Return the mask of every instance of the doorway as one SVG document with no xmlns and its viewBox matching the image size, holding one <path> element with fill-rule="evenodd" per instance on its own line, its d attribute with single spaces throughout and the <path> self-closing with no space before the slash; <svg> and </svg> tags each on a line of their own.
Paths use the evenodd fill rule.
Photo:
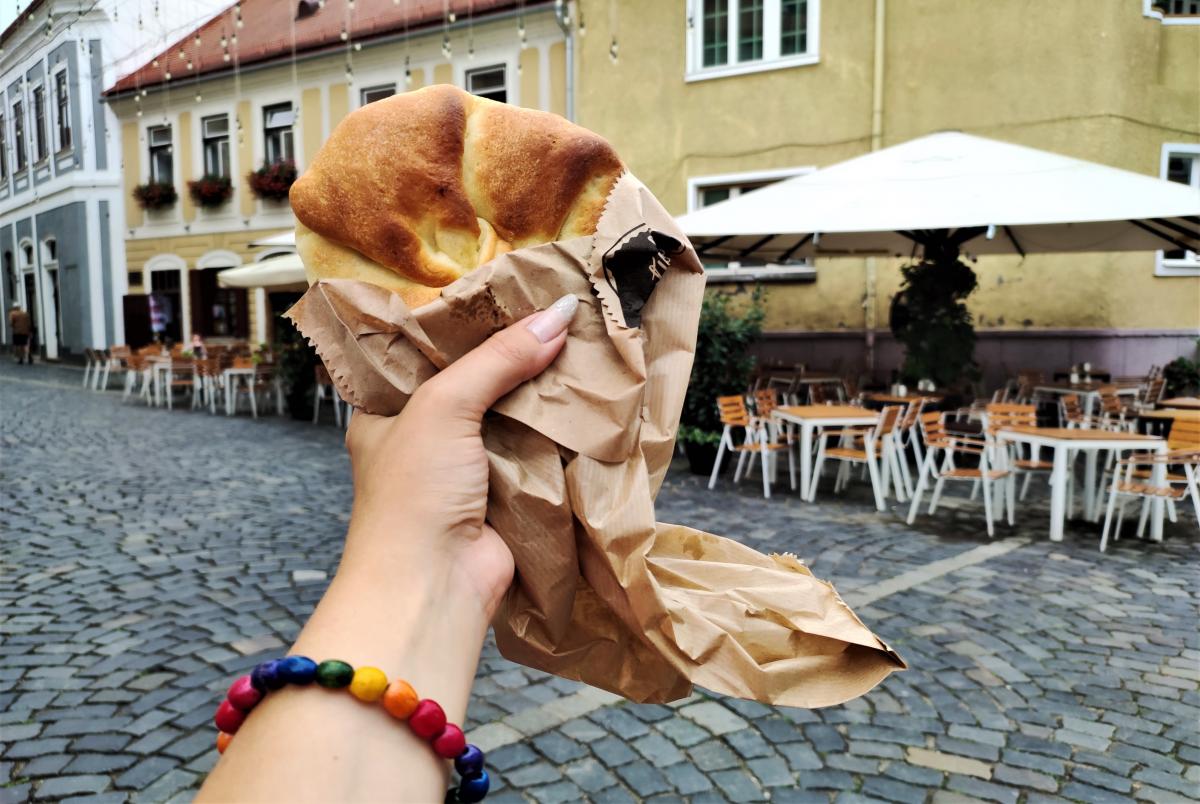
<svg viewBox="0 0 1200 804">
<path fill-rule="evenodd" d="M 30 353 L 34 352 L 40 342 L 41 328 L 41 316 L 37 298 L 36 275 L 31 271 L 23 274 L 24 296 L 24 309 L 30 316 L 33 322 L 33 332 L 30 342 Z"/>
<path fill-rule="evenodd" d="M 152 328 L 157 336 L 169 339 L 173 343 L 179 343 L 182 339 L 182 294 L 180 272 L 176 268 L 150 271 L 151 288 L 150 286 Z"/>
<path fill-rule="evenodd" d="M 191 271 L 191 289 L 193 330 L 205 337 L 228 338 L 244 340 L 249 338 L 248 296 L 245 289 L 220 287 L 217 278 L 219 272 L 233 266 L 225 266 Z"/>
</svg>

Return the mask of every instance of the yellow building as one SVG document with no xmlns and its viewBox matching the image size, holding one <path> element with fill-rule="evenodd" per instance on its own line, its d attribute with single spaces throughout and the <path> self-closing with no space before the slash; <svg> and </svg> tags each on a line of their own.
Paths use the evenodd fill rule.
<svg viewBox="0 0 1200 804">
<path fill-rule="evenodd" d="M 256 195 L 247 174 L 269 165 L 292 162 L 300 173 L 336 124 L 354 108 L 395 93 L 433 83 L 451 83 L 491 98 L 563 114 L 568 113 L 567 46 L 559 10 L 553 3 L 456 0 L 428 15 L 434 4 L 377 0 L 243 0 L 196 30 L 190 31 L 107 91 L 107 98 L 120 122 L 127 227 L 125 246 L 129 284 L 125 307 L 128 342 L 149 339 L 149 296 L 168 311 L 167 336 L 189 342 L 194 332 L 209 338 L 248 338 L 257 342 L 270 341 L 272 315 L 283 311 L 297 297 L 299 289 L 279 294 L 219 288 L 217 272 L 295 249 L 286 242 L 296 222 L 286 201 Z M 142 209 L 133 189 L 154 184 L 172 186 L 178 199 L 158 209 Z M 219 188 L 208 207 L 198 204 L 188 184 L 205 177 L 218 188 L 224 179 L 232 185 L 228 199 L 221 201 Z M 282 234 L 271 247 L 251 245 Z"/>
<path fill-rule="evenodd" d="M 579 17 L 577 121 L 609 138 L 633 170 L 675 214 L 775 181 L 936 131 L 956 130 L 1030 146 L 1200 186 L 1200 5 L 1192 0 L 1068 0 L 1047 4 L 942 0 L 581 0 Z M 1059 368 L 1086 360 L 1120 375 L 1144 372 L 1150 364 L 1193 352 L 1200 329 L 1200 262 L 1195 255 L 1133 253 L 981 258 L 976 266 L 980 285 L 970 301 L 980 335 L 976 355 L 992 381 L 1021 367 Z M 887 330 L 889 304 L 900 283 L 898 260 L 829 259 L 769 286 L 767 357 L 854 370 L 868 358 L 868 333 L 876 335 L 875 364 L 881 374 L 900 363 L 899 350 Z M 709 285 L 733 293 L 747 290 L 715 272 Z"/>
</svg>

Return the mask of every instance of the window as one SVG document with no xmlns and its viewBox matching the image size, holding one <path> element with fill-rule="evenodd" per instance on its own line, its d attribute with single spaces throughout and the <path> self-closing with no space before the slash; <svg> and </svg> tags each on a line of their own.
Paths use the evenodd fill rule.
<svg viewBox="0 0 1200 804">
<path fill-rule="evenodd" d="M 1170 181 L 1190 186 L 1200 192 L 1200 144 L 1166 144 L 1163 148 L 1161 176 Z M 1163 276 L 1196 275 L 1200 274 L 1200 254 L 1182 249 L 1159 251 L 1156 261 L 1156 275 Z"/>
<path fill-rule="evenodd" d="M 153 183 L 173 183 L 173 159 L 172 134 L 170 125 L 150 127 L 147 132 L 147 136 L 149 147 L 149 180 Z"/>
<path fill-rule="evenodd" d="M 291 102 L 289 102 L 264 107 L 264 142 L 266 161 L 270 163 L 293 160 L 294 156 L 292 127 L 295 117 Z"/>
<path fill-rule="evenodd" d="M 201 122 L 202 128 L 203 153 L 204 165 L 203 171 L 205 175 L 227 178 L 231 177 L 229 122 L 228 115 L 223 114 L 203 118 Z"/>
<path fill-rule="evenodd" d="M 816 168 L 808 167 L 795 167 L 773 170 L 712 176 L 688 179 L 690 212 L 746 194 L 783 180 L 811 172 Z M 793 280 L 812 281 L 816 275 L 809 260 L 788 260 L 782 265 L 764 265 L 760 262 L 728 262 L 723 258 L 702 258 L 709 276 L 709 281 L 730 281 Z"/>
<path fill-rule="evenodd" d="M 22 101 L 16 101 L 12 108 L 14 132 L 15 168 L 17 172 L 25 170 L 27 163 L 27 158 L 24 115 Z"/>
<path fill-rule="evenodd" d="M 34 129 L 35 162 L 40 162 L 48 157 L 48 149 L 46 125 L 46 113 L 44 91 L 44 87 L 39 86 L 32 89 L 32 96 L 34 115 Z"/>
<path fill-rule="evenodd" d="M 817 62 L 817 45 L 819 0 L 690 0 L 688 16 L 687 59 L 687 80 L 696 80 L 813 63 Z"/>
<path fill-rule="evenodd" d="M 7 134 L 6 121 L 3 114 L 0 114 L 0 181 L 5 181 L 8 176 L 8 169 Z"/>
<path fill-rule="evenodd" d="M 361 91 L 361 105 L 366 105 L 395 95 L 395 83 L 366 88 Z"/>
<path fill-rule="evenodd" d="M 466 88 L 468 92 L 502 103 L 507 102 L 506 77 L 506 68 L 503 64 L 495 66 L 468 71 L 466 75 Z"/>
<path fill-rule="evenodd" d="M 1200 15 L 1200 0 L 1154 0 L 1151 4 L 1152 8 L 1165 16 L 1195 16 Z"/>
<path fill-rule="evenodd" d="M 68 150 L 72 145 L 70 113 L 67 78 L 67 73 L 65 69 L 58 72 L 55 76 L 55 97 L 57 128 L 58 150 Z"/>
</svg>

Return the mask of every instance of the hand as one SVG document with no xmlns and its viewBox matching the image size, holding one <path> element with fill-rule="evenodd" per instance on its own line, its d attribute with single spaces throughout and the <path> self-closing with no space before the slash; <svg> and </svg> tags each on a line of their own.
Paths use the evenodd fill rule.
<svg viewBox="0 0 1200 804">
<path fill-rule="evenodd" d="M 489 620 L 512 580 L 513 560 L 509 549 L 484 519 L 488 488 L 488 463 L 481 436 L 481 417 L 499 398 L 546 368 L 565 344 L 567 326 L 579 303 L 574 296 L 566 296 L 548 309 L 502 331 L 422 385 L 399 416 L 388 418 L 356 413 L 346 436 L 354 475 L 355 501 L 344 562 L 380 562 L 418 567 L 450 582 L 452 589 L 472 589 Z"/>
</svg>

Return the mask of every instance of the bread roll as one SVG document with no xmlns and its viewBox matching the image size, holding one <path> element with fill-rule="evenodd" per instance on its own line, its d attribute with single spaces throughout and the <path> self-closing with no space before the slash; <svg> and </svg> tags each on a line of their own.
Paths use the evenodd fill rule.
<svg viewBox="0 0 1200 804">
<path fill-rule="evenodd" d="M 401 295 L 410 307 L 436 299 L 440 289 L 503 252 L 594 233 L 608 194 L 625 168 L 606 140 L 553 114 L 523 109 L 481 98 L 447 85 L 437 85 L 372 103 L 357 110 L 341 122 L 290 191 L 290 200 L 298 222 L 296 240 L 310 283 L 320 278 L 353 278 L 383 286 Z"/>
</svg>

